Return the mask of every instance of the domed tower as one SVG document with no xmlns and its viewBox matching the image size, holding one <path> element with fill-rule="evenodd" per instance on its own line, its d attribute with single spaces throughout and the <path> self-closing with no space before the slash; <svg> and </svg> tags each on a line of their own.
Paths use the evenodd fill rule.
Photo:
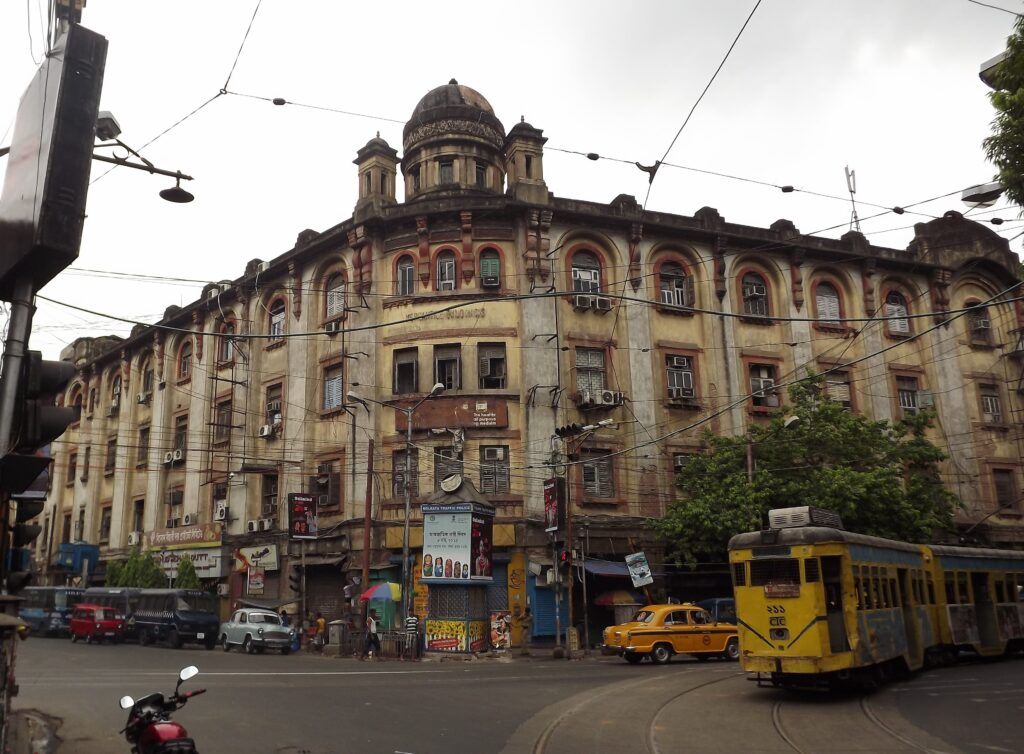
<svg viewBox="0 0 1024 754">
<path fill-rule="evenodd" d="M 403 149 L 402 170 L 405 180 L 407 201 L 458 194 L 475 193 L 487 195 L 504 193 L 505 135 L 503 126 L 484 96 L 452 79 L 449 83 L 431 90 L 418 103 L 403 131 Z"/>
<path fill-rule="evenodd" d="M 543 173 L 543 145 L 547 140 L 543 135 L 542 130 L 534 127 L 523 118 L 509 131 L 506 141 L 506 164 L 509 192 L 516 199 L 532 203 L 543 204 L 548 202 L 549 196 Z"/>
<path fill-rule="evenodd" d="M 396 151 L 378 134 L 357 152 L 357 157 L 353 162 L 358 166 L 359 196 L 355 209 L 357 215 L 363 215 L 383 207 L 396 204 L 395 186 L 396 182 L 398 160 Z"/>
</svg>

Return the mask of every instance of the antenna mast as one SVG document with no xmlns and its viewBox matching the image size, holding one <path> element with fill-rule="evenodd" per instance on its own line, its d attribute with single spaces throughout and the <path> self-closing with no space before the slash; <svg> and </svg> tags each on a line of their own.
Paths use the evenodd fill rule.
<svg viewBox="0 0 1024 754">
<path fill-rule="evenodd" d="M 847 165 L 845 171 L 847 185 L 850 196 L 852 209 L 850 223 L 850 229 L 861 233 L 860 223 L 857 211 L 855 199 L 856 187 L 856 180 L 855 171 L 851 171 Z"/>
</svg>

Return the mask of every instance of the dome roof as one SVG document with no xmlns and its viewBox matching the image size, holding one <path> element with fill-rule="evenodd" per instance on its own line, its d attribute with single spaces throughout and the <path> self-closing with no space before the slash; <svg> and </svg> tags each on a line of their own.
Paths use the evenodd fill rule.
<svg viewBox="0 0 1024 754">
<path fill-rule="evenodd" d="M 504 128 L 488 101 L 477 91 L 452 79 L 449 83 L 435 88 L 422 97 L 416 106 L 403 131 L 403 149 L 407 153 L 424 141 L 439 137 L 471 137 L 484 140 L 497 149 L 503 149 L 505 134 Z"/>
</svg>

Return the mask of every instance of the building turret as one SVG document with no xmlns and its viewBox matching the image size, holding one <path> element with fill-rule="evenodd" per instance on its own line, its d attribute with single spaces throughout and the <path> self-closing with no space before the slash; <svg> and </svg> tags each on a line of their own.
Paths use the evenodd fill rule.
<svg viewBox="0 0 1024 754">
<path fill-rule="evenodd" d="M 357 152 L 357 158 L 353 161 L 358 167 L 359 189 L 355 212 L 358 220 L 369 214 L 377 214 L 382 207 L 396 205 L 395 189 L 398 161 L 397 152 L 378 134 Z"/>
<path fill-rule="evenodd" d="M 506 140 L 505 153 L 505 162 L 508 179 L 508 193 L 516 199 L 531 203 L 544 204 L 548 202 L 549 196 L 543 173 L 543 146 L 547 140 L 541 131 L 522 119 L 511 129 Z"/>
</svg>

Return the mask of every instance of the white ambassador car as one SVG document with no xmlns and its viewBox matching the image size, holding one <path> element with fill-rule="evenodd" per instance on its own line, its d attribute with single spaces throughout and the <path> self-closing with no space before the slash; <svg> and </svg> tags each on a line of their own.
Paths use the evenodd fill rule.
<svg viewBox="0 0 1024 754">
<path fill-rule="evenodd" d="M 268 648 L 280 650 L 285 656 L 290 652 L 295 632 L 295 628 L 282 625 L 280 616 L 273 611 L 256 608 L 241 608 L 233 613 L 229 621 L 221 624 L 219 635 L 220 644 L 225 652 L 230 650 L 233 645 L 239 646 L 248 653 L 261 653 Z"/>
</svg>

